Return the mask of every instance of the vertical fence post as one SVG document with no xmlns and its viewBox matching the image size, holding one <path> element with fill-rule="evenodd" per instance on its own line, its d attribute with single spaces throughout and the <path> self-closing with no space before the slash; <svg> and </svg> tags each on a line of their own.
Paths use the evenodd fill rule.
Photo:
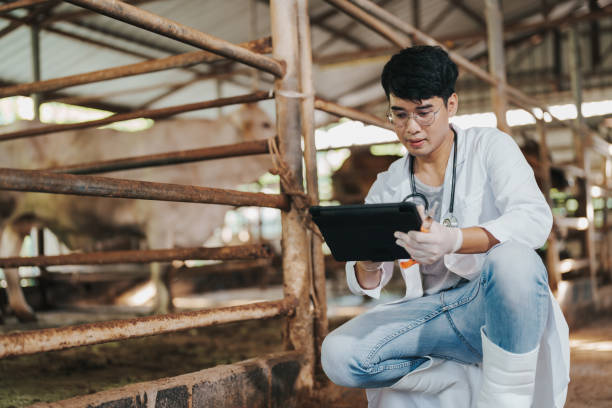
<svg viewBox="0 0 612 408">
<path fill-rule="evenodd" d="M 503 17 L 500 8 L 501 0 L 486 0 L 485 5 L 487 28 L 489 59 L 489 72 L 499 80 L 496 86 L 491 87 L 491 96 L 495 113 L 497 120 L 497 128 L 511 135 L 511 131 L 506 121 L 507 102 L 506 89 L 506 74 L 504 56 L 504 42 L 502 29 L 503 25 Z"/>
<path fill-rule="evenodd" d="M 300 67 L 300 85 L 301 91 L 304 95 L 301 101 L 302 117 L 302 131 L 304 143 L 304 155 L 306 182 L 308 197 L 313 205 L 318 204 L 319 200 L 317 169 L 317 156 L 314 129 L 314 88 L 312 76 L 312 56 L 310 24 L 308 13 L 308 0 L 298 0 L 298 31 L 300 51 L 299 57 Z M 320 363 L 321 344 L 328 331 L 326 292 L 326 283 L 324 257 L 322 249 L 322 241 L 319 236 L 309 233 L 311 246 L 311 262 L 310 266 L 313 283 L 314 315 L 314 334 L 315 360 L 316 374 L 322 374 Z"/>
<path fill-rule="evenodd" d="M 576 124 L 574 132 L 574 141 L 576 148 L 576 153 L 578 160 L 578 164 L 584 171 L 584 180 L 581 184 L 583 197 L 578 201 L 584 206 L 584 214 L 587 218 L 588 222 L 584 240 L 586 252 L 589 262 L 589 268 L 592 294 L 592 298 L 596 308 L 599 308 L 599 303 L 597 271 L 595 248 L 594 242 L 595 238 L 594 221 L 594 215 L 591 191 L 591 181 L 590 177 L 591 169 L 591 152 L 590 147 L 592 146 L 590 134 L 585 131 L 584 119 L 581 112 L 582 100 L 582 75 L 580 41 L 579 39 L 578 28 L 574 26 L 569 31 L 569 59 L 570 75 L 572 92 L 577 111 L 577 115 Z"/>
<path fill-rule="evenodd" d="M 277 132 L 279 140 L 279 149 L 283 159 L 294 174 L 301 189 L 302 183 L 302 166 L 300 100 L 298 54 L 299 48 L 297 30 L 297 0 L 272 0 L 270 4 L 271 20 L 271 29 L 273 44 L 273 55 L 275 59 L 284 61 L 286 65 L 285 77 L 276 79 L 275 86 Z M 310 296 L 311 278 L 309 274 L 308 264 L 310 248 L 305 227 L 296 207 L 292 204 L 290 210 L 282 213 L 282 261 L 285 296 L 297 298 L 297 306 L 294 314 L 288 318 L 287 344 L 288 348 L 300 351 L 304 357 L 304 362 L 296 384 L 297 389 L 310 389 L 313 385 L 314 340 L 313 335 L 313 314 Z"/>
</svg>

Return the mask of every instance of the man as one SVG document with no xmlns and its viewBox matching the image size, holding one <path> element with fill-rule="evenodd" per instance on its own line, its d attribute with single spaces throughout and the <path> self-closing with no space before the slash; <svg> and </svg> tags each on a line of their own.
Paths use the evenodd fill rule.
<svg viewBox="0 0 612 408">
<path fill-rule="evenodd" d="M 449 120 L 458 110 L 458 97 L 454 89 L 458 71 L 446 52 L 439 47 L 417 46 L 400 51 L 384 66 L 381 81 L 389 102 L 389 116 L 399 140 L 409 153 L 378 175 L 366 198 L 366 203 L 399 202 L 406 197 L 425 197 L 435 212 L 428 232 L 397 230 L 396 241 L 417 264 L 399 263 L 408 290 L 402 300 L 379 306 L 339 327 L 328 335 L 323 344 L 322 363 L 327 376 L 339 385 L 372 389 L 395 386 L 413 373 L 425 374 L 434 361 L 453 361 L 467 367 L 482 367 L 481 384 L 468 401 L 437 403 L 442 406 L 513 407 L 562 407 L 566 397 L 569 368 L 569 353 L 567 325 L 548 287 L 546 270 L 535 250 L 545 243 L 552 226 L 551 211 L 536 183 L 532 170 L 512 138 L 495 128 L 472 128 L 465 130 L 449 125 Z M 347 262 L 347 281 L 352 292 L 378 298 L 381 289 L 390 279 L 394 263 Z M 435 373 L 439 381 L 447 381 L 443 370 Z M 421 387 L 412 385 L 412 391 L 423 392 Z"/>
</svg>

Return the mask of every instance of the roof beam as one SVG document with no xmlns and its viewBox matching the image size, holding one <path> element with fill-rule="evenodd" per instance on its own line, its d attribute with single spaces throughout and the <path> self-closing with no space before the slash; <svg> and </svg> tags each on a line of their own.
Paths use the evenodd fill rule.
<svg viewBox="0 0 612 408">
<path fill-rule="evenodd" d="M 440 25 L 446 18 L 450 16 L 450 15 L 456 8 L 455 6 L 449 3 L 445 7 L 439 14 L 435 16 L 427 26 L 423 28 L 423 32 L 432 34 L 435 27 Z"/>
<path fill-rule="evenodd" d="M 446 0 L 451 4 L 461 11 L 465 15 L 482 27 L 486 27 L 486 22 L 480 15 L 480 14 L 475 11 L 465 4 L 463 0 Z"/>
<path fill-rule="evenodd" d="M 602 8 L 596 12 L 590 12 L 579 16 L 567 15 L 556 19 L 527 24 L 514 24 L 506 25 L 503 30 L 505 34 L 516 32 L 522 32 L 530 30 L 534 30 L 544 28 L 549 29 L 558 28 L 565 25 L 573 25 L 579 22 L 597 20 L 603 19 L 612 16 L 612 4 L 611 4 Z M 477 31 L 467 32 L 463 34 L 458 34 L 450 36 L 437 38 L 438 42 L 451 41 L 469 40 L 476 39 L 484 39 L 483 31 L 479 30 Z"/>
<path fill-rule="evenodd" d="M 318 54 L 322 52 L 327 48 L 340 39 L 340 37 L 336 36 L 332 36 L 327 40 L 318 46 L 314 53 Z M 339 29 L 340 32 L 347 33 L 351 31 L 354 28 L 359 25 L 359 22 L 355 20 L 351 20 L 350 22 Z M 382 8 L 392 0 L 381 0 L 379 4 Z"/>
<path fill-rule="evenodd" d="M 387 46 L 385 47 L 379 47 L 371 48 L 355 51 L 332 54 L 317 57 L 313 57 L 313 63 L 322 66 L 326 65 L 345 64 L 354 64 L 362 62 L 365 60 L 369 60 L 391 55 L 399 50 L 399 47 L 395 46 Z"/>
<path fill-rule="evenodd" d="M 146 47 L 153 50 L 163 52 L 172 55 L 183 53 L 185 49 L 176 47 L 160 44 L 159 40 L 160 36 L 155 36 L 153 40 L 146 40 L 142 38 L 135 38 L 128 35 L 122 35 L 112 29 L 81 21 L 66 21 L 66 23 L 95 32 L 130 43 Z M 136 30 L 139 32 L 145 32 L 142 30 Z"/>
<path fill-rule="evenodd" d="M 42 5 L 36 6 L 29 10 L 28 15 L 24 18 L 15 20 L 7 14 L 8 15 L 0 15 L 0 18 L 7 19 L 11 21 L 9 25 L 1 30 L 0 31 L 0 38 L 4 37 L 18 28 L 24 24 L 30 25 L 36 23 L 40 23 L 40 17 L 51 11 L 55 7 L 59 5 L 59 1 L 55 0 L 49 2 Z"/>
<path fill-rule="evenodd" d="M 0 5 L 0 13 L 7 13 L 13 10 L 21 8 L 26 8 L 38 5 L 44 3 L 46 3 L 50 0 L 18 0 L 13 2 L 7 3 L 9 4 Z"/>
<path fill-rule="evenodd" d="M 65 21 L 70 21 L 79 20 L 85 17 L 97 15 L 102 15 L 98 13 L 90 10 L 85 10 L 81 9 L 76 11 L 60 13 L 52 15 L 44 24 L 51 24 L 56 22 Z M 159 0 L 121 0 L 127 3 L 133 5 L 140 5 L 146 3 L 148 3 Z"/>
</svg>

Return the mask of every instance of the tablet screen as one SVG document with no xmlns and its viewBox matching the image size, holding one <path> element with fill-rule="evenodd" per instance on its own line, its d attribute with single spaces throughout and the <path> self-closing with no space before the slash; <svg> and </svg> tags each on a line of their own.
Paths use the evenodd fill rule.
<svg viewBox="0 0 612 408">
<path fill-rule="evenodd" d="M 362 260 L 381 261 L 389 261 L 410 258 L 406 250 L 396 244 L 396 239 L 393 235 L 395 231 L 402 231 L 419 230 L 421 226 L 421 219 L 414 203 L 410 202 L 395 203 L 352 205 L 326 206 L 313 206 L 309 210 L 313 220 L 319 228 L 336 261 L 358 261 Z"/>
</svg>

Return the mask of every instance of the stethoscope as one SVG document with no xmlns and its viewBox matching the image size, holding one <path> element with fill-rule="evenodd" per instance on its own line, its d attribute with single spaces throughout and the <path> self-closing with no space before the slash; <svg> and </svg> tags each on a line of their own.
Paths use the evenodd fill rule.
<svg viewBox="0 0 612 408">
<path fill-rule="evenodd" d="M 451 199 L 449 209 L 449 215 L 443 220 L 442 224 L 447 227 L 458 228 L 458 219 L 453 215 L 454 205 L 455 184 L 456 178 L 456 166 L 458 145 L 457 142 L 457 133 L 451 126 L 451 129 L 454 135 L 454 142 L 452 172 L 451 195 Z M 415 157 L 409 154 L 410 164 L 410 177 L 412 193 L 406 196 L 402 201 L 405 201 L 411 198 L 417 197 L 423 200 L 425 207 L 425 212 L 427 212 L 430 204 L 424 194 L 417 192 L 416 188 L 414 170 L 414 165 Z"/>
</svg>

